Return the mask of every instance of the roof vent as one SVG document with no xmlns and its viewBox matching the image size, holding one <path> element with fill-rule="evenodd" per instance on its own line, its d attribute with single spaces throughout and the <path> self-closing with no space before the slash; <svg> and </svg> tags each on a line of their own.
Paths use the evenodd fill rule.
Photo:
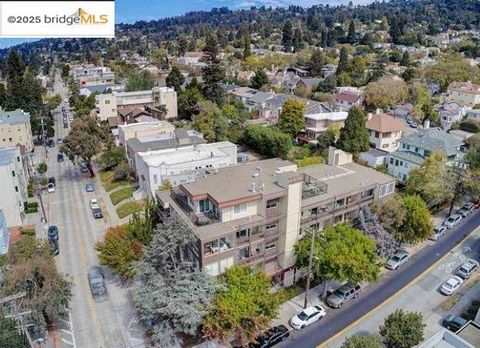
<svg viewBox="0 0 480 348">
<path fill-rule="evenodd" d="M 253 177 L 255 178 L 259 176 L 259 172 L 254 172 L 252 176 Z"/>
<path fill-rule="evenodd" d="M 252 193 L 256 193 L 257 192 L 256 189 L 256 184 L 255 183 L 251 183 L 251 191 Z"/>
</svg>

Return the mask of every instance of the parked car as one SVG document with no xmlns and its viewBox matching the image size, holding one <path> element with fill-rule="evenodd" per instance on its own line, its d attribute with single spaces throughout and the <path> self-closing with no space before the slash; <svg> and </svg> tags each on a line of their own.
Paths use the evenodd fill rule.
<svg viewBox="0 0 480 348">
<path fill-rule="evenodd" d="M 99 296 L 106 295 L 107 291 L 105 284 L 105 281 L 104 276 L 102 270 L 99 266 L 93 266 L 88 269 L 87 277 L 92 295 L 93 296 Z"/>
<path fill-rule="evenodd" d="M 443 225 L 449 229 L 451 229 L 460 223 L 462 216 L 458 214 L 452 214 L 448 219 L 444 221 Z"/>
<path fill-rule="evenodd" d="M 55 191 L 55 185 L 52 183 L 48 183 L 47 187 L 47 191 L 50 193 L 56 192 Z"/>
<path fill-rule="evenodd" d="M 51 182 L 55 187 L 56 185 L 56 181 L 55 177 L 49 177 L 48 180 L 49 185 Z"/>
<path fill-rule="evenodd" d="M 443 283 L 440 289 L 441 293 L 448 296 L 452 294 L 462 285 L 463 281 L 464 280 L 457 276 L 451 276 L 447 281 Z"/>
<path fill-rule="evenodd" d="M 89 171 L 87 166 L 85 164 L 81 164 L 80 167 L 80 171 L 83 173 L 87 173 Z"/>
<path fill-rule="evenodd" d="M 86 186 L 86 191 L 89 192 L 93 192 L 95 189 L 95 184 L 93 183 L 87 183 Z"/>
<path fill-rule="evenodd" d="M 412 122 L 408 125 L 412 128 L 418 128 L 418 124 L 416 122 Z"/>
<path fill-rule="evenodd" d="M 97 219 L 103 218 L 103 214 L 101 209 L 99 208 L 94 208 L 93 210 L 92 208 L 92 213 L 94 218 Z"/>
<path fill-rule="evenodd" d="M 429 238 L 431 240 L 437 240 L 442 237 L 445 233 L 447 229 L 445 226 L 437 226 L 439 227 L 435 227 L 432 234 Z"/>
<path fill-rule="evenodd" d="M 272 347 L 278 343 L 286 339 L 290 335 L 289 331 L 287 327 L 283 325 L 279 325 L 269 329 L 256 338 L 255 342 L 251 342 L 248 344 L 248 348 L 267 348 Z"/>
<path fill-rule="evenodd" d="M 62 153 L 58 153 L 57 156 L 57 162 L 62 162 L 64 161 L 64 157 Z"/>
<path fill-rule="evenodd" d="M 63 139 L 61 138 L 57 138 L 57 144 L 62 144 L 63 143 Z"/>
<path fill-rule="evenodd" d="M 52 254 L 55 256 L 59 254 L 58 239 L 59 241 L 58 227 L 54 225 L 50 225 L 52 226 L 49 226 L 47 234 L 48 238 L 48 242 L 49 242 Z"/>
<path fill-rule="evenodd" d="M 464 279 L 468 279 L 475 271 L 477 271 L 480 265 L 477 261 L 471 259 L 469 260 L 468 260 L 463 264 L 459 267 L 456 273 L 458 276 Z"/>
<path fill-rule="evenodd" d="M 465 203 L 462 208 L 461 208 L 455 213 L 460 215 L 464 218 L 474 211 L 475 207 L 476 206 L 472 203 Z"/>
<path fill-rule="evenodd" d="M 457 331 L 465 325 L 468 321 L 464 318 L 449 314 L 443 320 L 443 326 L 449 330 L 456 332 Z"/>
<path fill-rule="evenodd" d="M 407 262 L 408 262 L 409 258 L 409 254 L 405 251 L 401 250 L 397 250 L 387 261 L 386 266 L 387 269 L 394 270 L 398 269 L 401 266 Z"/>
<path fill-rule="evenodd" d="M 89 203 L 90 209 L 96 209 L 100 208 L 99 204 L 97 200 L 98 199 L 91 199 Z"/>
<path fill-rule="evenodd" d="M 318 305 L 312 306 L 306 308 L 298 314 L 291 318 L 290 325 L 295 329 L 302 329 L 307 326 L 317 321 L 325 316 L 326 312 L 324 308 Z"/>
<path fill-rule="evenodd" d="M 336 308 L 340 308 L 343 304 L 349 300 L 358 296 L 358 291 L 360 290 L 360 286 L 347 283 L 343 285 L 337 289 L 327 297 L 326 302 L 330 307 Z"/>
</svg>

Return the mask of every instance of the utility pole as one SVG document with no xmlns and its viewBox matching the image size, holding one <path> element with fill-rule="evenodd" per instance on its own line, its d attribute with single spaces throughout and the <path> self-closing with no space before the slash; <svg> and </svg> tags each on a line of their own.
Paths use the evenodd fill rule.
<svg viewBox="0 0 480 348">
<path fill-rule="evenodd" d="M 450 205 L 448 216 L 450 216 L 452 213 L 456 202 L 463 190 L 463 182 L 462 180 L 464 176 L 462 172 L 461 171 L 462 169 L 460 163 L 456 163 L 454 169 L 453 173 L 457 176 L 456 179 L 455 187 L 454 188 L 454 192 Z"/>
<path fill-rule="evenodd" d="M 311 272 L 311 271 L 313 260 L 314 247 L 315 237 L 317 229 L 318 228 L 314 227 L 311 232 L 312 233 L 311 240 L 310 250 L 309 261 L 307 272 L 307 276 L 306 287 L 304 302 L 304 307 L 305 309 L 308 305 L 308 297 L 310 288 Z"/>
<path fill-rule="evenodd" d="M 17 324 L 17 328 L 19 331 L 19 333 L 23 333 L 26 337 L 29 343 L 29 346 L 33 348 L 35 347 L 35 342 L 32 338 L 29 330 L 28 329 L 29 326 L 33 326 L 33 324 L 26 324 L 24 317 L 27 315 L 31 314 L 31 311 L 26 311 L 20 312 L 20 309 L 18 307 L 17 301 L 26 296 L 26 292 L 22 292 L 17 294 L 2 298 L 0 298 L 0 306 L 8 306 L 10 309 L 10 314 L 6 314 L 5 318 L 13 319 Z"/>
</svg>

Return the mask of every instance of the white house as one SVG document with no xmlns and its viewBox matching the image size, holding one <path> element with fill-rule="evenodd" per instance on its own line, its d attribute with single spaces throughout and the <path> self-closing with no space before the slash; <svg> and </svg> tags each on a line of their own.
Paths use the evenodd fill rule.
<svg viewBox="0 0 480 348">
<path fill-rule="evenodd" d="M 404 129 L 404 124 L 400 121 L 384 113 L 378 112 L 374 114 L 368 114 L 368 119 L 366 123 L 366 127 L 369 132 L 369 142 L 371 147 L 388 152 L 395 152 L 398 148 L 398 142 L 402 136 L 402 133 Z"/>
<path fill-rule="evenodd" d="M 461 105 L 466 106 L 472 107 L 480 103 L 480 85 L 469 81 L 467 82 L 453 82 L 449 84 L 447 91 L 447 95 L 449 100 L 457 103 Z"/>
</svg>

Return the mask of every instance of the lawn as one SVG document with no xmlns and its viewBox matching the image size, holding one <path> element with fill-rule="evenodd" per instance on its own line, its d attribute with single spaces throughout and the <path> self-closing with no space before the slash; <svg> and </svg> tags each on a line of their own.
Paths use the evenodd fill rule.
<svg viewBox="0 0 480 348">
<path fill-rule="evenodd" d="M 126 180 L 116 180 L 108 183 L 104 183 L 104 187 L 107 192 L 109 192 L 118 187 L 128 185 L 128 181 Z"/>
<path fill-rule="evenodd" d="M 110 198 L 112 202 L 113 205 L 116 205 L 122 201 L 123 200 L 132 197 L 133 191 L 134 191 L 133 187 L 125 187 L 110 194 Z"/>
<path fill-rule="evenodd" d="M 142 211 L 144 206 L 143 202 L 134 201 L 123 204 L 116 209 L 117 213 L 120 218 L 123 218 L 133 213 Z"/>
<path fill-rule="evenodd" d="M 113 174 L 113 172 L 111 171 L 101 171 L 99 174 L 101 181 L 105 183 L 106 182 L 110 180 Z"/>
</svg>

